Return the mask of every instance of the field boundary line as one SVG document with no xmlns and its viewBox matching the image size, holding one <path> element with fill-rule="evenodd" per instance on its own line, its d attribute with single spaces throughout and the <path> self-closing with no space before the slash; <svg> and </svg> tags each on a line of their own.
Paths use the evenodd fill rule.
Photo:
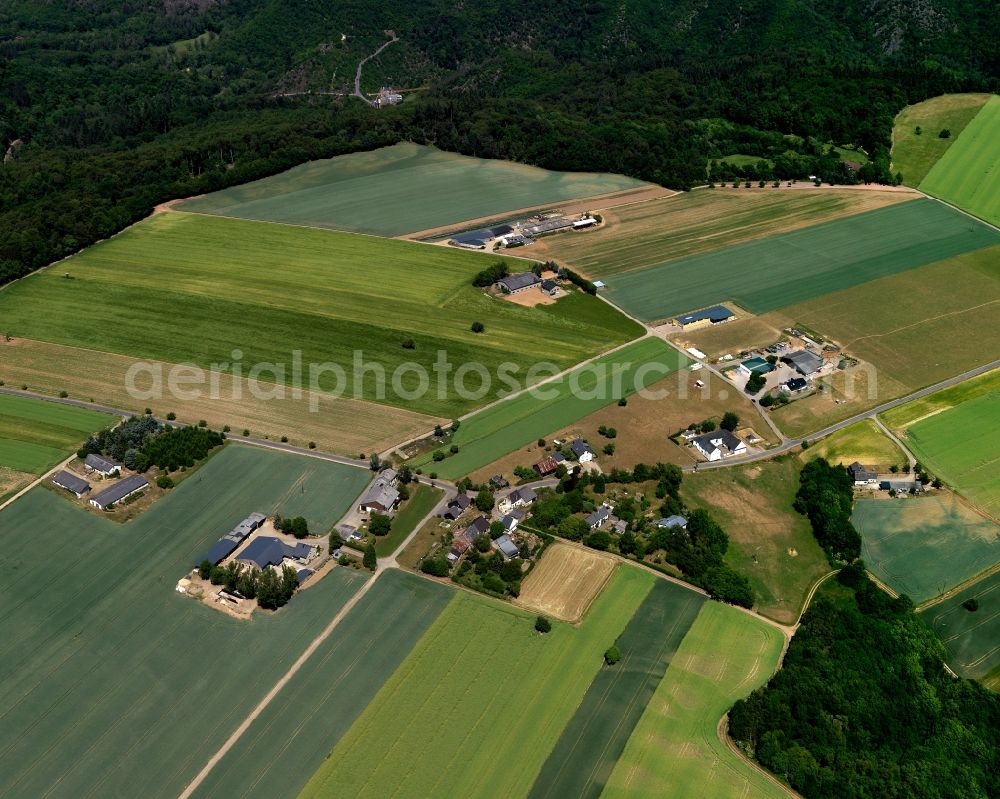
<svg viewBox="0 0 1000 799">
<path fill-rule="evenodd" d="M 966 308 L 948 312 L 924 319 L 889 331 L 861 336 L 850 341 L 843 345 L 843 349 L 849 349 L 858 342 L 890 336 L 912 328 L 918 327 L 926 323 L 940 320 L 978 310 L 994 304 L 1000 303 L 1000 299 L 995 299 L 984 303 Z"/>
<path fill-rule="evenodd" d="M 1000 561 L 984 570 L 949 589 L 943 593 L 924 602 L 914 607 L 915 612 L 921 613 L 941 603 L 946 601 L 959 593 L 1000 572 Z"/>
<path fill-rule="evenodd" d="M 212 755 L 202 769 L 179 795 L 179 799 L 189 799 L 210 773 L 247 731 L 253 723 L 306 663 L 348 614 L 373 587 L 383 572 L 377 570 L 344 605 L 322 631 L 314 638 L 303 652 L 217 751 Z"/>
</svg>

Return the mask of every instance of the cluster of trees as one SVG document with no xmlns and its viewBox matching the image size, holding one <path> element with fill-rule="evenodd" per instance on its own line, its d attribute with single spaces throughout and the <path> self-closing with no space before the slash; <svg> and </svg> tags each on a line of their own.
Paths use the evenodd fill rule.
<svg viewBox="0 0 1000 799">
<path fill-rule="evenodd" d="M 861 538 L 851 520 L 853 500 L 853 479 L 842 465 L 832 465 L 823 458 L 816 458 L 805 465 L 800 474 L 800 485 L 795 497 L 794 508 L 809 518 L 815 537 L 831 562 L 851 562 L 860 556 Z"/>
<path fill-rule="evenodd" d="M 810 607 L 788 649 L 782 668 L 768 685 L 735 705 L 730 714 L 729 733 L 742 749 L 809 799 L 873 796 L 895 799 L 922 797 L 983 797 L 1000 795 L 1000 740 L 995 733 L 1000 725 L 1000 697 L 972 681 L 952 678 L 944 669 L 945 648 L 904 597 L 892 599 L 871 583 L 861 563 L 842 569 L 837 581 L 850 590 L 846 599 L 819 596 Z"/>
<path fill-rule="evenodd" d="M 256 599 L 260 607 L 267 609 L 276 609 L 285 605 L 298 587 L 297 571 L 288 565 L 282 567 L 280 574 L 272 569 L 260 569 L 233 561 L 224 566 L 214 566 L 207 560 L 201 563 L 199 570 L 201 578 L 210 580 L 214 585 L 224 585 L 226 589 L 249 599 Z"/>
<path fill-rule="evenodd" d="M 149 438 L 160 432 L 163 427 L 151 416 L 132 416 L 116 427 L 103 430 L 89 437 L 77 453 L 79 457 L 84 458 L 89 454 L 104 454 L 131 469 L 137 469 L 137 464 L 141 463 L 140 453 Z M 149 466 L 146 462 L 146 467 L 138 470 L 143 471 Z"/>
<path fill-rule="evenodd" d="M 480 592 L 502 597 L 506 596 L 515 597 L 519 596 L 521 583 L 525 573 L 526 564 L 533 554 L 528 551 L 522 552 L 523 558 L 517 557 L 507 560 L 497 551 L 480 552 L 478 547 L 474 547 L 467 553 L 453 577 L 455 582 Z"/>
<path fill-rule="evenodd" d="M 203 427 L 190 426 L 182 428 L 168 428 L 161 431 L 158 435 L 148 438 L 140 450 L 140 458 L 135 469 L 142 472 L 151 465 L 170 471 L 174 471 L 181 467 L 190 468 L 198 461 L 206 458 L 211 451 L 225 442 L 225 434 Z M 139 468 L 143 463 L 146 468 Z"/>
<path fill-rule="evenodd" d="M 505 261 L 498 261 L 476 274 L 473 279 L 473 285 L 477 287 L 487 287 L 491 286 L 499 280 L 509 275 L 509 269 Z"/>
<path fill-rule="evenodd" d="M 558 268 L 558 274 L 562 279 L 567 279 L 572 283 L 580 288 L 585 292 L 592 295 L 596 295 L 597 289 L 594 283 L 580 275 L 573 270 L 565 267 Z M 549 263 L 550 267 L 554 268 L 554 264 Z"/>
<path fill-rule="evenodd" d="M 308 522 L 303 516 L 285 517 L 276 514 L 274 522 L 275 527 L 282 532 L 293 535 L 296 539 L 301 539 L 309 536 Z"/>
</svg>

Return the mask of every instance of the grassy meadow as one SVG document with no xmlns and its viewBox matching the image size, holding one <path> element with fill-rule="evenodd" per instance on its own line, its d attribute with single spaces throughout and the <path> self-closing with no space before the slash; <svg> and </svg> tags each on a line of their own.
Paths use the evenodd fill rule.
<svg viewBox="0 0 1000 799">
<path fill-rule="evenodd" d="M 785 190 L 716 188 L 696 190 L 661 199 L 646 201 L 602 211 L 605 224 L 597 230 L 546 237 L 531 246 L 531 256 L 550 258 L 574 266 L 594 278 L 604 278 L 708 252 L 909 200 L 913 195 L 888 192 L 862 192 L 850 190 L 806 189 Z"/>
<path fill-rule="evenodd" d="M 930 170 L 919 186 L 921 190 L 945 200 L 993 224 L 1000 224 L 1000 148 L 996 145 L 1000 137 L 1000 96 L 994 94 L 965 127 L 954 142 Z"/>
<path fill-rule="evenodd" d="M 1000 691 L 1000 572 L 996 572 L 945 600 L 926 609 L 922 614 L 925 620 L 939 636 L 947 650 L 949 664 L 959 675 L 979 680 L 994 691 Z M 978 609 L 971 612 L 962 604 L 974 598 L 978 604 Z"/>
<path fill-rule="evenodd" d="M 862 499 L 855 504 L 851 520 L 863 538 L 862 556 L 868 569 L 882 581 L 898 592 L 907 594 L 917 605 L 938 595 L 1000 562 L 1000 526 L 984 518 L 951 494 L 943 493 L 906 500 Z"/>
<path fill-rule="evenodd" d="M 380 576 L 376 585 L 341 622 L 337 629 L 283 689 L 279 697 L 255 721 L 239 741 L 214 768 L 193 796 L 200 798 L 295 799 L 313 772 L 322 766 L 332 747 L 354 722 L 452 598 L 452 592 L 442 585 L 391 569 Z"/>
<path fill-rule="evenodd" d="M 996 421 L 1000 418 L 1000 391 L 965 401 L 953 408 L 926 418 L 911 425 L 905 433 L 907 443 L 914 454 L 929 471 L 939 477 L 994 519 L 1000 518 L 1000 429 Z"/>
<path fill-rule="evenodd" d="M 547 306 L 528 308 L 487 296 L 470 284 L 473 275 L 497 259 L 442 247 L 328 231 L 177 213 L 162 213 L 52 268 L 8 286 L 0 295 L 0 310 L 10 335 L 173 363 L 230 364 L 235 350 L 242 354 L 243 376 L 292 385 L 309 385 L 309 364 L 338 363 L 346 374 L 324 373 L 320 388 L 332 391 L 342 385 L 345 396 L 375 400 L 414 411 L 453 417 L 483 403 L 460 398 L 449 386 L 443 399 L 437 396 L 433 367 L 442 349 L 454 368 L 466 362 L 481 363 L 492 372 L 508 361 L 524 369 L 538 361 L 551 361 L 564 368 L 639 334 L 641 328 L 595 297 L 578 293 Z M 404 368 L 394 389 L 391 378 L 397 367 L 416 362 L 432 376 L 430 391 L 414 399 L 422 384 L 415 372 Z M 297 377 L 291 364 L 297 351 L 305 368 Z M 483 335 L 469 331 L 476 320 L 486 325 Z M 380 370 L 388 376 L 382 392 L 377 389 Z M 357 350 L 369 368 L 354 367 Z M 114 319 L 114 324 L 95 325 L 94 317 Z M 285 373 L 276 373 L 268 364 L 281 364 Z M 402 348 L 409 338 L 414 349 Z"/>
<path fill-rule="evenodd" d="M 114 796 L 175 797 L 364 580 L 363 574 L 339 568 L 294 597 L 287 607 L 274 614 L 257 614 L 251 622 L 238 620 L 176 593 L 173 585 L 211 544 L 251 511 L 304 515 L 313 530 L 326 530 L 350 507 L 370 476 L 365 471 L 311 459 L 230 444 L 137 519 L 121 526 L 88 512 L 45 489 L 34 490 L 0 512 L 0 570 L 6 576 L 0 588 L 0 720 L 0 795 L 53 797 Z M 39 580 L 38 563 L 44 563 L 49 579 Z"/>
<path fill-rule="evenodd" d="M 574 714 L 560 736 L 528 794 L 531 799 L 559 799 L 570 795 L 579 799 L 597 799 L 601 794 L 629 738 L 666 672 L 678 648 L 706 600 L 704 596 L 672 582 L 658 579 L 615 643 L 622 658 L 617 664 L 604 667 L 598 672 Z"/>
<path fill-rule="evenodd" d="M 391 530 L 388 535 L 376 539 L 375 544 L 376 552 L 379 557 L 384 557 L 390 555 L 425 517 L 433 510 L 443 495 L 442 491 L 423 484 L 414 487 L 410 486 L 411 496 L 393 518 Z"/>
<path fill-rule="evenodd" d="M 0 394 L 0 467 L 19 472 L 40 475 L 76 451 L 89 435 L 115 423 L 117 419 L 110 415 L 25 397 Z"/>
<path fill-rule="evenodd" d="M 507 797 L 526 796 L 547 756 L 603 665 L 603 652 L 620 634 L 651 589 L 656 578 L 635 568 L 620 569 L 577 628 L 557 621 L 546 636 L 535 632 L 533 615 L 464 591 L 457 594 L 299 794 L 304 799 L 345 795 L 355 797 L 418 796 Z"/>
<path fill-rule="evenodd" d="M 469 157 L 410 143 L 402 143 L 390 147 L 310 162 L 273 176 L 182 202 L 178 207 L 186 211 L 391 236 L 397 236 L 518 209 L 599 195 L 647 185 L 638 180 L 615 174 L 554 172 L 513 162 Z"/>
<path fill-rule="evenodd" d="M 909 464 L 903 451 L 869 419 L 864 419 L 818 441 L 800 454 L 801 461 L 807 461 L 822 457 L 832 463 L 847 466 L 857 461 L 880 472 L 887 472 L 892 465 L 903 466 Z"/>
<path fill-rule="evenodd" d="M 811 586 L 830 569 L 825 556 L 814 537 L 808 520 L 792 508 L 802 464 L 794 455 L 787 455 L 775 459 L 723 469 L 707 470 L 685 475 L 681 490 L 685 502 L 692 507 L 704 507 L 710 511 L 730 537 L 730 545 L 726 557 L 728 564 L 748 577 L 756 593 L 758 612 L 785 624 L 796 622 Z"/>
<path fill-rule="evenodd" d="M 427 467 L 447 479 L 459 478 L 493 462 L 515 449 L 576 421 L 634 391 L 648 386 L 685 365 L 687 359 L 660 339 L 648 337 L 600 358 L 551 383 L 489 407 L 462 422 L 452 441 L 460 451 L 440 462 L 434 462 L 430 451 L 414 459 L 411 465 Z M 615 384 L 615 372 L 621 375 L 619 393 Z"/>
<path fill-rule="evenodd" d="M 939 96 L 904 108 L 896 117 L 893 128 L 892 165 L 893 173 L 901 172 L 904 185 L 916 187 L 920 184 L 934 165 L 952 145 L 963 130 L 989 100 L 990 94 L 952 94 Z M 942 138 L 938 135 L 946 128 L 952 134 L 947 138 Z M 916 133 L 916 127 L 921 128 L 921 134 Z"/>
<path fill-rule="evenodd" d="M 753 313 L 763 313 L 985 247 L 1000 242 L 1000 233 L 932 200 L 922 199 L 883 208 L 707 253 L 608 278 L 608 297 L 631 315 L 650 322 L 731 299 Z"/>
<path fill-rule="evenodd" d="M 967 401 L 991 394 L 1000 392 L 1000 369 L 995 369 L 949 387 L 883 412 L 880 416 L 884 423 L 898 433 L 902 433 L 911 425 L 923 419 L 955 407 Z"/>
<path fill-rule="evenodd" d="M 671 797 L 697 797 L 701 799 L 772 799 L 789 795 L 738 757 L 718 738 L 717 724 L 735 700 L 742 698 L 767 681 L 778 667 L 784 638 L 778 629 L 718 602 L 706 602 L 672 659 L 670 665 L 622 753 L 602 795 L 607 799 L 625 799 Z"/>
</svg>

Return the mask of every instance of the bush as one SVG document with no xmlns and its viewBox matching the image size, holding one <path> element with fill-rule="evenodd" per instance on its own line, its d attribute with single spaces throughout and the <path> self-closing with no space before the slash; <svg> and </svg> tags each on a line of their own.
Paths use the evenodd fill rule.
<svg viewBox="0 0 1000 799">
<path fill-rule="evenodd" d="M 373 545 L 369 543 L 364 550 L 363 559 L 363 566 L 370 571 L 374 571 L 377 566 L 377 554 Z"/>
<path fill-rule="evenodd" d="M 950 138 L 951 134 L 950 129 L 945 128 L 941 130 L 939 134 L 939 138 L 946 139 Z"/>
<path fill-rule="evenodd" d="M 474 333 L 479 334 L 485 332 L 485 327 L 483 323 L 478 321 L 474 321 L 471 325 L 470 329 Z"/>
<path fill-rule="evenodd" d="M 166 420 L 172 421 L 176 420 L 176 414 L 173 412 L 168 412 L 166 416 Z"/>
<path fill-rule="evenodd" d="M 535 630 L 543 634 L 549 633 L 551 630 L 551 623 L 545 616 L 537 616 L 534 626 Z"/>
<path fill-rule="evenodd" d="M 747 394 L 756 395 L 765 386 L 766 381 L 763 375 L 756 372 L 752 374 L 747 382 L 745 389 Z"/>
<path fill-rule="evenodd" d="M 159 475 L 156 480 L 156 484 L 159 488 L 164 489 L 169 489 L 173 488 L 175 484 L 172 478 L 168 475 Z"/>
<path fill-rule="evenodd" d="M 59 392 L 59 397 L 62 398 L 67 398 L 69 393 L 64 390 Z"/>
<path fill-rule="evenodd" d="M 209 425 L 208 424 L 206 420 L 202 419 L 203 420 L 199 420 L 198 425 L 199 428 L 205 428 Z"/>
<path fill-rule="evenodd" d="M 604 653 L 604 660 L 607 665 L 611 666 L 617 664 L 621 659 L 621 653 L 615 645 L 611 645 Z"/>
<path fill-rule="evenodd" d="M 962 607 L 966 610 L 970 612 L 976 612 L 979 608 L 979 603 L 975 596 L 966 600 L 962 603 Z"/>
<path fill-rule="evenodd" d="M 313 440 L 308 443 L 308 448 L 310 449 L 314 449 L 316 448 L 316 444 Z"/>
<path fill-rule="evenodd" d="M 368 531 L 372 534 L 379 537 L 387 535 L 391 529 L 392 520 L 389 516 L 377 513 L 373 513 L 369 520 L 368 527 Z"/>
<path fill-rule="evenodd" d="M 724 415 L 719 425 L 721 429 L 727 430 L 731 432 L 736 430 L 739 424 L 739 417 L 735 412 L 727 411 Z"/>
<path fill-rule="evenodd" d="M 210 561 L 206 559 L 207 560 L 203 560 L 199 566 L 199 575 L 201 578 L 206 580 L 210 578 L 213 568 L 213 567 Z"/>
<path fill-rule="evenodd" d="M 402 341 L 401 345 L 403 349 L 411 350 L 415 350 L 415 341 L 411 338 L 407 338 Z"/>
</svg>

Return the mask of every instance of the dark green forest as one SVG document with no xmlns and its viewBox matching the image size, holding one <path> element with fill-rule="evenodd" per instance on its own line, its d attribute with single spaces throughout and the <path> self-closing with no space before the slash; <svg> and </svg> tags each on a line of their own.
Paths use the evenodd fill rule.
<svg viewBox="0 0 1000 799">
<path fill-rule="evenodd" d="M 771 682 L 731 709 L 729 732 L 739 746 L 809 799 L 880 797 L 884 799 L 909 799 L 994 797 L 1000 795 L 1000 698 L 973 681 L 951 677 L 944 668 L 945 648 L 903 596 L 894 600 L 870 582 L 861 564 L 845 568 L 838 577 L 839 590 L 822 592 L 810 607 L 788 649 L 782 667 Z"/>
<path fill-rule="evenodd" d="M 708 0 L 612 0 L 454 4 L 446 0 L 347 0 L 79 0 L 75 2 L 4 0 L 0 5 L 0 148 L 11 145 L 0 169 L 0 283 L 57 259 L 142 218 L 159 202 L 261 177 L 310 159 L 410 140 L 478 156 L 509 158 L 551 168 L 622 172 L 681 189 L 705 181 L 708 160 L 736 152 L 772 159 L 779 179 L 818 169 L 829 179 L 847 177 L 827 152 L 830 144 L 862 147 L 873 160 L 865 179 L 890 180 L 887 155 L 892 116 L 905 104 L 944 92 L 997 89 L 1000 19 L 994 4 L 963 0 L 752 0 L 737 4 Z M 370 92 L 384 81 L 401 88 L 421 88 L 398 107 L 379 111 L 340 93 L 351 88 L 357 61 L 389 38 L 389 30 L 400 39 L 365 67 L 363 88 Z"/>
</svg>

